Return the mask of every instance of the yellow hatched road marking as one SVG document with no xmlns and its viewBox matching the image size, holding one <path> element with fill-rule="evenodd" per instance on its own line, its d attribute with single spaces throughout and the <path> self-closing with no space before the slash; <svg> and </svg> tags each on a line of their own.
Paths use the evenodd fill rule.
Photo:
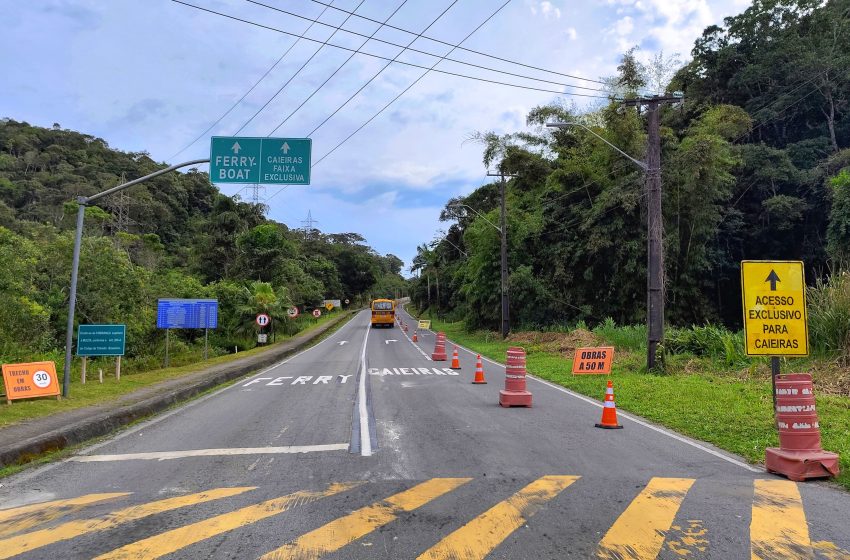
<svg viewBox="0 0 850 560">
<path fill-rule="evenodd" d="M 179 508 L 237 495 L 255 488 L 256 487 L 236 487 L 232 488 L 222 488 L 171 498 L 125 508 L 97 518 L 71 521 L 52 528 L 40 530 L 0 540 L 0 558 L 5 559 L 32 550 L 89 533 L 107 530 L 122 524 L 167 511 Z"/>
<path fill-rule="evenodd" d="M 809 559 L 814 557 L 801 497 L 795 482 L 779 480 L 756 479 L 754 483 L 754 496 L 752 508 L 752 519 L 750 528 L 751 550 L 751 559 L 756 560 L 781 558 L 786 559 Z"/>
<path fill-rule="evenodd" d="M 396 519 L 399 513 L 411 511 L 453 490 L 472 479 L 469 478 L 434 478 L 381 501 L 362 508 L 303 535 L 295 540 L 261 557 L 263 560 L 280 559 L 289 559 L 306 560 L 318 558 L 325 553 L 333 552 Z"/>
<path fill-rule="evenodd" d="M 576 476 L 553 476 L 541 477 L 507 499 L 497 504 L 459 529 L 455 531 L 420 556 L 418 560 L 432 560 L 441 559 L 466 560 L 483 559 L 497 546 L 536 512 L 539 507 L 556 496 L 580 477 Z"/>
<path fill-rule="evenodd" d="M 80 510 L 92 504 L 126 496 L 131 493 L 112 493 L 90 494 L 74 498 L 57 500 L 32 504 L 19 507 L 0 510 L 0 537 L 7 536 L 50 521 L 57 518 Z"/>
<path fill-rule="evenodd" d="M 96 560 L 139 559 L 151 559 L 158 558 L 209 538 L 281 513 L 295 506 L 302 505 L 345 491 L 362 484 L 362 482 L 332 484 L 326 490 L 317 492 L 301 491 L 246 507 L 172 530 L 132 543 L 97 557 Z"/>
<path fill-rule="evenodd" d="M 685 496 L 694 482 L 694 479 L 670 478 L 653 478 L 611 527 L 600 543 L 596 553 L 598 558 L 614 560 L 630 559 L 635 560 L 656 559 L 663 545 L 665 537 Z"/>
</svg>

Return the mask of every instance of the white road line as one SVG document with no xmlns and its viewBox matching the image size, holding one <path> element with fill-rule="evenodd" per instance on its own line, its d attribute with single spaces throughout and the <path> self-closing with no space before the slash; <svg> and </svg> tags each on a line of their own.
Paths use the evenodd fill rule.
<svg viewBox="0 0 850 560">
<path fill-rule="evenodd" d="M 205 449 L 178 451 L 135 453 L 106 455 L 86 455 L 73 457 L 69 461 L 78 462 L 103 462 L 137 460 L 156 460 L 160 461 L 193 457 L 226 456 L 265 454 L 288 454 L 348 450 L 349 443 L 299 446 L 265 447 L 249 448 L 231 448 Z"/>
<path fill-rule="evenodd" d="M 214 391 L 187 403 L 178 405 L 171 410 L 144 421 L 117 434 L 108 437 L 103 441 L 86 447 L 80 452 L 89 452 L 101 448 L 154 425 L 188 409 L 212 399 L 224 392 L 242 386 L 241 382 L 258 377 L 300 356 L 329 341 L 358 319 L 366 310 L 355 315 L 351 320 L 329 336 L 316 344 L 305 349 L 246 378 L 235 380 L 232 384 Z M 10 479 L 17 483 L 25 482 L 39 477 L 43 474 L 62 464 L 74 460 L 70 458 L 55 462 L 15 475 Z"/>
<path fill-rule="evenodd" d="M 625 412 L 618 411 L 618 415 L 640 425 L 707 453 L 730 463 L 752 472 L 763 473 L 764 470 L 745 463 L 718 451 L 709 448 L 695 441 L 663 428 L 656 426 Z M 604 407 L 600 402 L 530 374 L 526 374 L 528 378 L 599 408 Z M 479 354 L 459 344 L 452 342 L 457 347 L 474 356 Z M 503 369 L 505 365 L 483 356 L 482 359 Z"/>
<path fill-rule="evenodd" d="M 432 361 L 432 358 L 415 343 L 411 339 L 406 332 L 405 333 L 402 328 L 401 332 L 405 337 L 422 356 L 428 361 Z"/>
<path fill-rule="evenodd" d="M 371 456 L 372 452 L 369 424 L 369 417 L 366 402 L 366 379 L 367 375 L 366 360 L 366 352 L 368 337 L 371 330 L 371 326 L 367 326 L 362 348 L 361 353 L 361 368 L 358 391 L 358 409 L 359 419 L 361 456 Z"/>
</svg>

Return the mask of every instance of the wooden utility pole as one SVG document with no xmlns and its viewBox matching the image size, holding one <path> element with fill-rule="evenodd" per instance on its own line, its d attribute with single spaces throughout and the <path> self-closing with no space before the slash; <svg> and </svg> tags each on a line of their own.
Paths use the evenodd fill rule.
<svg viewBox="0 0 850 560">
<path fill-rule="evenodd" d="M 506 209 L 506 178 L 516 178 L 518 175 L 507 174 L 502 171 L 498 173 L 487 173 L 487 176 L 496 176 L 501 177 L 500 190 L 500 223 L 501 247 L 501 331 L 502 338 L 507 338 L 510 331 L 509 308 L 509 278 L 508 269 L 507 246 Z"/>
<path fill-rule="evenodd" d="M 663 340 L 664 332 L 664 277 L 662 195 L 661 174 L 660 107 L 664 104 L 678 103 L 683 101 L 683 97 L 667 96 L 654 96 L 623 101 L 625 106 L 647 107 L 648 119 L 646 186 L 648 199 L 648 256 L 647 313 L 648 335 L 647 368 L 653 370 L 656 366 L 656 357 L 658 346 Z"/>
</svg>

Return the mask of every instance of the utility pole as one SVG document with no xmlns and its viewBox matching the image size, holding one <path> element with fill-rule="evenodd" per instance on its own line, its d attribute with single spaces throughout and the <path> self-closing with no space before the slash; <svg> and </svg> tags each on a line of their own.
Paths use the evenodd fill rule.
<svg viewBox="0 0 850 560">
<path fill-rule="evenodd" d="M 305 241 L 312 238 L 314 228 L 314 224 L 318 224 L 319 222 L 313 219 L 310 210 L 308 210 L 308 214 L 306 219 L 301 222 L 303 226 Z"/>
<path fill-rule="evenodd" d="M 501 177 L 500 188 L 500 224 L 501 246 L 501 334 L 503 339 L 507 337 L 510 331 L 509 308 L 509 289 L 507 249 L 506 206 L 506 177 L 513 178 L 518 177 L 518 175 L 505 173 L 501 171 L 498 173 L 487 173 L 487 176 L 496 176 Z"/>
<path fill-rule="evenodd" d="M 661 176 L 660 107 L 664 104 L 680 103 L 684 98 L 675 96 L 654 96 L 623 101 L 625 106 L 646 107 L 648 115 L 646 186 L 648 198 L 648 265 L 647 306 L 648 338 L 647 369 L 655 369 L 658 344 L 663 341 L 664 331 L 664 280 L 662 194 Z"/>
</svg>

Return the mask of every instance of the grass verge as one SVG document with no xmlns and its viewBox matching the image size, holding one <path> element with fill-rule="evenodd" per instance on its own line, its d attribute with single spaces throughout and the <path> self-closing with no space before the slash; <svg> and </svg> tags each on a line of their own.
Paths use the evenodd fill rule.
<svg viewBox="0 0 850 560">
<path fill-rule="evenodd" d="M 773 424 L 770 380 L 753 367 L 742 370 L 730 369 L 720 361 L 686 354 L 672 355 L 667 358 L 667 374 L 654 374 L 645 372 L 645 354 L 617 348 L 616 340 L 609 340 L 616 348 L 612 375 L 618 407 L 686 435 L 742 456 L 752 463 L 763 463 L 765 447 L 778 446 L 778 436 Z M 468 332 L 462 322 L 450 323 L 433 320 L 431 329 L 445 332 L 448 338 L 503 364 L 508 346 L 522 346 L 526 350 L 528 371 L 534 375 L 593 398 L 602 400 L 607 377 L 595 375 L 571 375 L 572 356 L 549 348 L 546 338 L 529 333 L 515 333 L 505 342 L 494 332 Z M 816 395 L 823 448 L 840 454 L 841 473 L 836 481 L 850 491 L 850 397 L 835 395 Z M 800 367 L 791 361 L 790 367 Z"/>
<path fill-rule="evenodd" d="M 122 374 L 120 381 L 115 380 L 114 376 L 104 374 L 104 380 L 102 384 L 98 382 L 96 369 L 90 368 L 87 384 L 72 383 L 70 396 L 57 401 L 53 398 L 48 398 L 14 401 L 9 405 L 0 403 L 0 429 L 13 424 L 65 411 L 110 401 L 139 389 L 164 381 L 187 375 L 206 367 L 227 363 L 238 359 L 263 353 L 269 351 L 292 338 L 280 338 L 276 343 L 242 352 L 214 357 L 204 361 L 178 367 L 164 368 L 134 374 Z M 326 314 L 314 325 L 300 332 L 295 336 L 300 336 L 315 330 L 339 316 L 335 314 Z M 311 344 L 317 343 L 334 332 L 355 315 L 351 314 L 348 319 L 344 320 L 315 340 Z"/>
</svg>

